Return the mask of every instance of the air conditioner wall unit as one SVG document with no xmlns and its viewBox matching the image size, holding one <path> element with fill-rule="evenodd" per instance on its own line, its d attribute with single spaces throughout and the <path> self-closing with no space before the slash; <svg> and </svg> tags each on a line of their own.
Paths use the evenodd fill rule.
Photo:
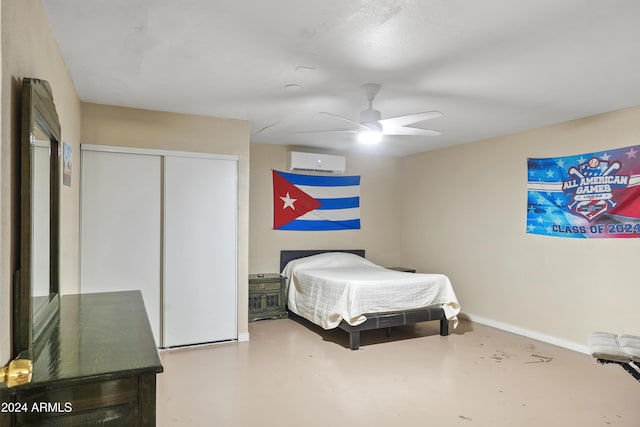
<svg viewBox="0 0 640 427">
<path fill-rule="evenodd" d="M 293 171 L 305 171 L 329 173 L 344 173 L 346 169 L 346 160 L 344 156 L 323 154 L 316 153 L 298 152 L 290 151 L 292 152 L 288 152 L 288 170 Z"/>
</svg>

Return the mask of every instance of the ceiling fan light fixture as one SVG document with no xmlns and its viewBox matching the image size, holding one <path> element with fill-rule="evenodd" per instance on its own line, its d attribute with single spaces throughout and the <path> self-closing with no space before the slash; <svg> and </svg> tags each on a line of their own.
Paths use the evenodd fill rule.
<svg viewBox="0 0 640 427">
<path fill-rule="evenodd" d="M 411 127 L 412 124 L 443 116 L 440 111 L 433 111 L 419 112 L 383 119 L 380 111 L 373 108 L 373 101 L 380 88 L 380 84 L 365 84 L 362 87 L 369 102 L 368 108 L 360 113 L 360 120 L 358 121 L 329 112 L 319 112 L 325 114 L 349 123 L 351 127 L 347 129 L 328 129 L 316 131 L 302 132 L 307 133 L 345 132 L 357 136 L 358 141 L 362 144 L 373 145 L 382 141 L 382 135 L 415 136 L 435 136 L 443 134 L 440 131 L 415 127 Z"/>
<path fill-rule="evenodd" d="M 358 133 L 358 141 L 363 144 L 372 145 L 378 143 L 382 140 L 382 132 L 378 130 L 364 130 Z"/>
</svg>

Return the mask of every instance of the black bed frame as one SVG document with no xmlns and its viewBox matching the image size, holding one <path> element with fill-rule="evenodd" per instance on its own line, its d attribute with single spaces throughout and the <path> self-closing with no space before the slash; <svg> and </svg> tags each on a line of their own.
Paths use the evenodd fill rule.
<svg viewBox="0 0 640 427">
<path fill-rule="evenodd" d="M 624 362 L 613 360 L 598 358 L 597 361 L 601 364 L 616 364 L 622 367 L 628 373 L 634 378 L 638 381 L 640 381 L 640 367 L 634 361 Z"/>
<path fill-rule="evenodd" d="M 353 327 L 344 320 L 337 326 L 349 333 L 350 346 L 351 350 L 357 350 L 360 345 L 360 331 L 386 328 L 388 336 L 392 327 L 418 323 L 423 321 L 440 320 L 440 335 L 445 336 L 449 335 L 449 322 L 445 315 L 444 310 L 438 307 L 383 313 L 365 314 L 367 321 Z M 285 250 L 281 251 L 280 260 L 280 271 L 283 271 L 288 262 L 300 258 L 330 252 L 341 252 L 350 253 L 365 257 L 365 251 L 361 249 L 339 249 L 335 250 Z"/>
</svg>

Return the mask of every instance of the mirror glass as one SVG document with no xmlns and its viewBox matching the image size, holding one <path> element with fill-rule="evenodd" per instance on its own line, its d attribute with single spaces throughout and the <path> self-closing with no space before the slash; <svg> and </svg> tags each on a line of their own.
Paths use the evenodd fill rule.
<svg viewBox="0 0 640 427">
<path fill-rule="evenodd" d="M 32 246 L 31 250 L 32 308 L 33 312 L 37 313 L 47 301 L 50 293 L 50 193 L 51 178 L 50 157 L 51 144 L 49 139 L 40 126 L 36 124 L 34 134 L 35 138 L 31 146 L 31 160 L 32 164 L 31 177 L 32 198 L 31 233 Z"/>
</svg>

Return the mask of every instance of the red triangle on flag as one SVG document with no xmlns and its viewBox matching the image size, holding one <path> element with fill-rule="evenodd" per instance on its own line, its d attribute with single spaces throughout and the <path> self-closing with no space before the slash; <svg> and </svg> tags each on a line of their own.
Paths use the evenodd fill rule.
<svg viewBox="0 0 640 427">
<path fill-rule="evenodd" d="M 322 203 L 301 190 L 290 182 L 277 171 L 272 170 L 273 180 L 273 184 L 274 230 L 285 225 L 310 211 L 317 209 Z"/>
</svg>

